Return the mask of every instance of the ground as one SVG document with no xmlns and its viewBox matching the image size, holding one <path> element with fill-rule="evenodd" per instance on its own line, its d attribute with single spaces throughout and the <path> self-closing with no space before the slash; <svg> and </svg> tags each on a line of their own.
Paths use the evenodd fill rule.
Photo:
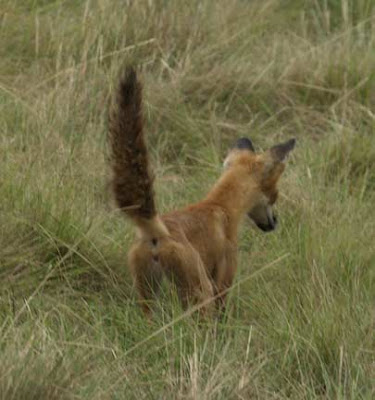
<svg viewBox="0 0 375 400">
<path fill-rule="evenodd" d="M 82 1 L 0 0 L 0 333 L 0 399 L 370 399 L 375 397 L 375 72 L 375 3 L 371 0 L 214 0 Z M 108 105 L 123 63 L 137 64 L 144 86 L 146 130 L 154 170 L 158 209 L 162 212 L 201 199 L 220 174 L 227 149 L 240 136 L 249 136 L 258 150 L 294 136 L 299 141 L 280 184 L 279 227 L 273 234 L 264 234 L 245 221 L 240 235 L 239 270 L 224 318 L 200 322 L 194 313 L 183 314 L 170 287 L 166 284 L 151 324 L 141 315 L 126 264 L 126 254 L 134 234 L 131 225 L 116 211 L 109 188 L 108 146 L 106 141 Z"/>
</svg>

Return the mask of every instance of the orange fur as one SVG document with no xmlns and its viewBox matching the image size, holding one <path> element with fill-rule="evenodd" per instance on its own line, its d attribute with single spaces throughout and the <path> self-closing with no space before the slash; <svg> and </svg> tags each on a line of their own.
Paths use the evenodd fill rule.
<svg viewBox="0 0 375 400">
<path fill-rule="evenodd" d="M 215 298 L 217 306 L 224 307 L 227 290 L 232 284 L 237 266 L 237 238 L 239 225 L 244 215 L 248 214 L 262 230 L 273 230 L 277 221 L 269 209 L 277 197 L 277 182 L 284 169 L 284 159 L 294 146 L 294 139 L 279 145 L 261 154 L 254 153 L 250 140 L 242 139 L 250 143 L 249 148 L 244 148 L 244 144 L 230 151 L 225 163 L 226 167 L 221 177 L 203 200 L 197 203 L 161 216 L 156 213 L 152 188 L 152 179 L 149 172 L 146 147 L 144 142 L 141 115 L 141 87 L 133 69 L 127 69 L 118 91 L 116 111 L 112 115 L 110 127 L 114 180 L 114 191 L 118 204 L 136 225 L 138 236 L 129 253 L 129 264 L 145 313 L 150 314 L 150 302 L 158 292 L 162 278 L 166 275 L 175 285 L 184 308 L 191 302 L 197 303 L 204 302 L 203 312 L 209 312 L 212 307 L 209 300 Z"/>
</svg>

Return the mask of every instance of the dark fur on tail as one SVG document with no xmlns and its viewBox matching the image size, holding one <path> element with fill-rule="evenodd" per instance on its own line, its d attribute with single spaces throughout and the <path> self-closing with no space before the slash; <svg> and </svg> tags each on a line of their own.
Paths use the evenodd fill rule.
<svg viewBox="0 0 375 400">
<path fill-rule="evenodd" d="M 130 217 L 150 219 L 156 215 L 155 205 L 153 193 L 153 179 L 149 170 L 147 151 L 143 131 L 142 102 L 142 87 L 133 68 L 127 67 L 121 79 L 117 90 L 116 101 L 110 113 L 110 123 L 109 134 L 112 154 L 111 154 L 113 174 L 113 188 L 117 205 Z"/>
</svg>

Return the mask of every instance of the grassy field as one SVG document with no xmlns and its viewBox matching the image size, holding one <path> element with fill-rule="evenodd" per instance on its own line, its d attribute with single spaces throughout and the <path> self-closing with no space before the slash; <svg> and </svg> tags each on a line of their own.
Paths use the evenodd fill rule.
<svg viewBox="0 0 375 400">
<path fill-rule="evenodd" d="M 0 399 L 291 399 L 374 399 L 375 393 L 375 4 L 374 0 L 189 0 L 148 0 L 113 2 L 109 0 L 0 0 Z M 226 318 L 199 324 L 195 315 L 184 314 L 166 284 L 152 323 L 147 323 L 140 313 L 126 264 L 126 254 L 134 234 L 131 225 L 115 210 L 109 189 L 108 147 L 106 142 L 108 105 L 123 62 L 138 64 L 145 87 L 145 114 L 149 147 L 156 175 L 157 203 L 161 212 L 200 199 L 218 177 L 227 148 L 237 137 L 248 135 L 259 149 L 294 136 L 299 141 L 280 185 L 281 195 L 277 208 L 280 219 L 279 230 L 266 235 L 245 223 L 241 231 L 239 272 L 230 296 Z"/>
</svg>

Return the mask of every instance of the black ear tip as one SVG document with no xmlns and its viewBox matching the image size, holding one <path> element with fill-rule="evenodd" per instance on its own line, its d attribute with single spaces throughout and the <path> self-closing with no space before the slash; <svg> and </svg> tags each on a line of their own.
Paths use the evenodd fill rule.
<svg viewBox="0 0 375 400">
<path fill-rule="evenodd" d="M 289 153 L 294 149 L 296 142 L 296 140 L 297 139 L 293 138 L 273 147 L 270 149 L 271 153 L 272 154 L 274 159 L 279 162 L 283 162 L 286 158 Z"/>
<path fill-rule="evenodd" d="M 236 143 L 234 147 L 241 150 L 243 149 L 246 150 L 251 150 L 249 151 L 255 152 L 255 150 L 251 140 L 245 137 L 242 137 L 236 141 Z"/>
<path fill-rule="evenodd" d="M 288 152 L 294 149 L 296 143 L 296 139 L 294 138 L 291 139 L 281 144 L 280 146 L 284 148 L 286 152 L 287 150 Z"/>
<path fill-rule="evenodd" d="M 288 141 L 288 142 L 291 149 L 293 149 L 295 147 L 296 143 L 296 138 L 293 138 Z"/>
</svg>

